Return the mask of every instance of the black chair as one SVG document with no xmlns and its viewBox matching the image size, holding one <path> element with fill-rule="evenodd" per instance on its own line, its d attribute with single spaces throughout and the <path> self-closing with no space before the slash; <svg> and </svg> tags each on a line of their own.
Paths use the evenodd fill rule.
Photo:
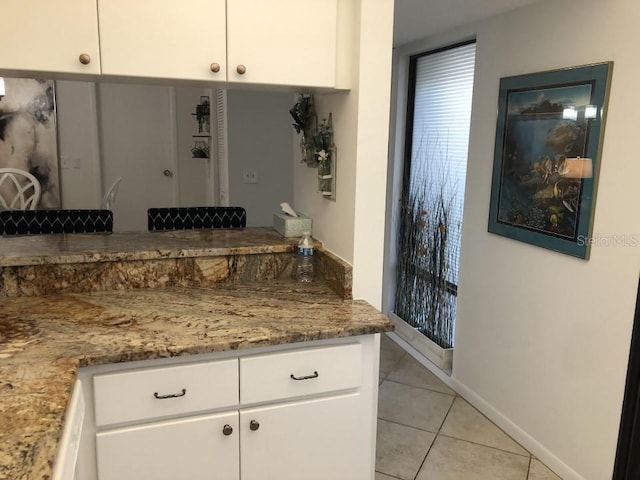
<svg viewBox="0 0 640 480">
<path fill-rule="evenodd" d="M 244 208 L 240 207 L 174 207 L 170 208 L 152 208 L 148 209 L 148 231 L 154 231 L 175 230 L 198 229 L 241 228 L 246 227 L 246 212 Z"/>
<path fill-rule="evenodd" d="M 30 235 L 72 233 L 111 233 L 113 229 L 113 213 L 109 210 L 90 210 L 9 210 L 0 212 L 0 235 Z"/>
</svg>

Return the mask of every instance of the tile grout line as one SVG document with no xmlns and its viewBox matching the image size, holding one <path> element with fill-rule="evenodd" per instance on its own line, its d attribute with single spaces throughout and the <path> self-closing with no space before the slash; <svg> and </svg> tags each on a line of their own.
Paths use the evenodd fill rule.
<svg viewBox="0 0 640 480">
<path fill-rule="evenodd" d="M 401 382 L 393 379 L 388 378 L 388 374 L 383 381 L 388 381 L 394 383 L 422 390 L 426 390 L 432 392 L 455 397 L 460 397 L 459 394 L 452 390 L 450 390 L 454 393 L 444 392 L 440 390 L 435 390 L 436 387 L 426 387 L 418 386 L 408 383 Z"/>
<path fill-rule="evenodd" d="M 531 457 L 531 453 L 525 450 L 528 453 L 524 454 L 520 454 L 500 448 L 470 440 L 457 437 L 447 434 L 441 433 L 439 434 L 443 436 L 452 439 L 483 447 L 484 447 L 501 452 L 513 455 L 524 458 Z"/>
<path fill-rule="evenodd" d="M 455 395 L 453 400 L 447 411 L 447 412 L 443 419 L 438 431 L 435 435 L 433 440 L 426 453 L 413 479 L 416 480 L 425 463 L 427 458 L 439 436 L 442 428 L 447 418 L 450 413 L 454 403 L 457 395 Z"/>
<path fill-rule="evenodd" d="M 391 420 L 381 417 L 378 416 L 377 419 L 380 420 L 396 425 L 397 425 L 415 430 L 417 430 L 421 432 L 430 433 L 434 435 L 434 436 L 437 435 L 437 432 L 432 431 L 412 425 L 409 425 L 401 423 L 397 421 Z"/>
<path fill-rule="evenodd" d="M 529 456 L 533 455 L 523 446 L 490 419 L 482 412 L 479 410 L 470 402 L 462 396 L 458 394 L 461 399 L 468 404 L 479 414 L 483 417 L 489 422 L 497 428 L 506 436 L 517 445 L 528 453 Z"/>
<path fill-rule="evenodd" d="M 380 473 L 388 477 L 399 480 L 404 480 L 400 477 L 398 477 L 394 475 L 391 475 L 381 471 L 375 470 L 374 473 Z"/>
<path fill-rule="evenodd" d="M 395 368 L 400 361 L 407 354 L 405 351 L 400 357 L 399 359 L 392 363 L 392 364 L 389 368 L 388 372 L 384 375 L 382 377 L 380 380 L 380 383 L 386 379 Z M 380 358 L 381 360 L 383 353 L 381 348 L 381 350 L 380 354 Z M 381 365 L 381 361 L 380 359 L 380 363 Z"/>
</svg>

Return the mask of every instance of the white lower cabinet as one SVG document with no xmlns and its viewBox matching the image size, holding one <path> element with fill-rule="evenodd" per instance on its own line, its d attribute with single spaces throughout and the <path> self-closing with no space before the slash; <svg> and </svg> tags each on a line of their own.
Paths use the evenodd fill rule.
<svg viewBox="0 0 640 480">
<path fill-rule="evenodd" d="M 169 363 L 139 362 L 132 365 L 93 367 L 82 372 L 87 397 L 94 409 L 87 409 L 80 460 L 80 477 L 84 480 L 328 480 L 374 480 L 379 335 L 366 335 L 361 337 L 257 349 L 245 352 L 217 354 Z"/>
<path fill-rule="evenodd" d="M 368 441 L 362 438 L 360 407 L 360 394 L 347 395 L 240 410 L 241 468 L 242 480 L 360 480 L 371 479 L 371 474 L 368 470 Z"/>
<path fill-rule="evenodd" d="M 96 437 L 98 477 L 102 480 L 135 480 L 146 478 L 157 480 L 187 479 L 192 480 L 314 480 L 340 479 L 359 480 L 369 479 L 366 442 L 360 442 L 360 426 L 358 411 L 360 404 L 359 393 L 346 395 L 246 409 L 226 413 L 159 422 L 147 425 L 128 427 L 98 433 Z"/>
<path fill-rule="evenodd" d="M 143 479 L 164 480 L 188 479 L 193 480 L 239 480 L 239 456 L 238 411 L 225 413 L 173 420 L 100 432 L 96 436 L 98 476 L 100 480 L 139 480 Z"/>
</svg>

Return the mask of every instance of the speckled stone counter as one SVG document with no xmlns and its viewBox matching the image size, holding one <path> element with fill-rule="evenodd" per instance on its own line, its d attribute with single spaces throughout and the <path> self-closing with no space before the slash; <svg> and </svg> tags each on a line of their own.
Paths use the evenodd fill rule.
<svg viewBox="0 0 640 480">
<path fill-rule="evenodd" d="M 300 284 L 290 281 L 273 280 L 266 282 L 225 284 L 206 287 L 178 287 L 97 292 L 23 298 L 4 298 L 0 307 L 0 479 L 48 479 L 56 453 L 66 408 L 78 368 L 83 366 L 221 351 L 375 333 L 392 330 L 391 321 L 365 302 L 343 299 L 323 283 Z"/>
<path fill-rule="evenodd" d="M 286 239 L 271 228 L 259 228 L 169 231 L 155 232 L 129 232 L 106 234 L 65 234 L 0 237 L 0 266 L 11 266 L 88 263 L 123 260 L 147 260 L 190 257 L 203 257 L 227 255 L 290 252 L 296 239 Z"/>
<path fill-rule="evenodd" d="M 32 296 L 68 293 L 176 286 L 198 286 L 222 283 L 291 278 L 296 240 L 285 238 L 270 228 L 198 230 L 101 234 L 70 234 L 0 237 L 0 297 Z M 317 243 L 315 260 L 317 276 L 344 298 L 351 298 L 351 266 L 323 248 L 322 243 Z"/>
</svg>

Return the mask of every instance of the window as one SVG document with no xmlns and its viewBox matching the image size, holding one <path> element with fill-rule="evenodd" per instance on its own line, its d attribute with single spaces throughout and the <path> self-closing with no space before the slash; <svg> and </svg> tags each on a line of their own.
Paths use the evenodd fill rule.
<svg viewBox="0 0 640 480">
<path fill-rule="evenodd" d="M 464 193 L 468 147 L 475 58 L 475 41 L 473 41 L 410 57 L 404 178 L 399 237 L 399 253 L 395 313 L 445 348 L 451 347 L 453 342 Z"/>
</svg>

